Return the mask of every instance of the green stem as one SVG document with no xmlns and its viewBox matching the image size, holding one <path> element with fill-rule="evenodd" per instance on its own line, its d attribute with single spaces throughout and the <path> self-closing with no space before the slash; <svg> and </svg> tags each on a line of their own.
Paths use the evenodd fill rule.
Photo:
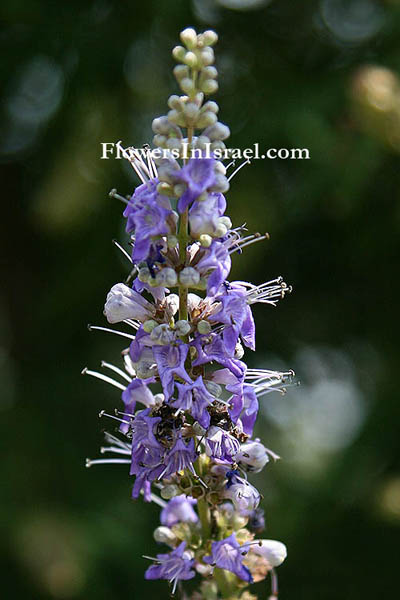
<svg viewBox="0 0 400 600">
<path fill-rule="evenodd" d="M 210 511 L 207 500 L 203 498 L 199 498 L 197 501 L 197 507 L 200 521 L 202 530 L 203 543 L 209 541 L 211 536 L 211 518 Z"/>
<path fill-rule="evenodd" d="M 181 216 L 180 219 L 178 235 L 180 261 L 183 268 L 186 264 L 186 253 L 188 241 L 188 207 Z M 188 288 L 180 285 L 179 288 L 179 320 L 187 320 L 188 318 L 187 300 L 188 294 Z M 187 135 L 189 148 L 191 145 L 194 133 L 193 128 L 188 127 Z"/>
</svg>

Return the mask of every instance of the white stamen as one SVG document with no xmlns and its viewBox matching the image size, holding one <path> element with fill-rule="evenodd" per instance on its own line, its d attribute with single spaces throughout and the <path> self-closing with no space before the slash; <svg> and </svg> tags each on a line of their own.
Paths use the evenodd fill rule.
<svg viewBox="0 0 400 600">
<path fill-rule="evenodd" d="M 248 159 L 247 159 L 240 165 L 237 168 L 228 178 L 228 182 L 230 182 L 233 177 L 247 164 L 250 164 L 251 161 Z"/>
<path fill-rule="evenodd" d="M 115 446 L 112 446 L 108 447 L 101 447 L 100 449 L 100 453 L 103 454 L 107 452 L 111 452 L 117 454 L 130 455 L 131 453 L 131 451 L 127 449 L 126 450 Z"/>
<path fill-rule="evenodd" d="M 86 467 L 88 468 L 96 464 L 130 464 L 131 462 L 130 460 L 122 459 L 97 459 L 93 460 L 89 459 L 86 459 Z"/>
<path fill-rule="evenodd" d="M 122 332 L 108 328 L 98 326 L 88 325 L 88 327 L 89 331 L 96 330 L 112 333 L 120 336 L 123 337 L 133 340 L 135 339 L 135 336 L 133 336 L 124 332 Z"/>
<path fill-rule="evenodd" d="M 95 371 L 89 370 L 85 367 L 80 374 L 85 375 L 89 375 L 99 379 L 114 386 L 115 387 L 124 391 L 127 387 L 125 386 L 111 378 L 101 373 L 99 373 Z"/>
<path fill-rule="evenodd" d="M 130 425 L 130 422 L 126 421 L 115 416 L 107 413 L 103 410 L 102 409 L 99 413 L 99 418 L 101 418 L 104 416 L 115 420 L 119 422 L 123 423 L 127 425 Z"/>
<path fill-rule="evenodd" d="M 132 379 L 124 371 L 112 364 L 105 361 L 101 361 L 101 367 L 104 367 L 109 369 L 120 375 L 123 378 L 129 383 L 131 383 Z"/>
<path fill-rule="evenodd" d="M 112 240 L 113 244 L 117 247 L 126 258 L 133 264 L 133 262 L 131 257 L 127 251 L 123 248 L 121 244 L 115 240 Z"/>
</svg>

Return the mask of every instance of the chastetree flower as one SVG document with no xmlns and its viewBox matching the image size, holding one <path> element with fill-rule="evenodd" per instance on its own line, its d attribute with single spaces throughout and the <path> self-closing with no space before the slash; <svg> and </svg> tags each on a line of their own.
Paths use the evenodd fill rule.
<svg viewBox="0 0 400 600">
<path fill-rule="evenodd" d="M 126 281 L 115 284 L 106 296 L 104 314 L 110 326 L 90 326 L 90 330 L 108 332 L 121 338 L 121 364 L 102 361 L 102 372 L 84 368 L 83 372 L 117 388 L 121 398 L 114 414 L 99 412 L 118 428 L 105 434 L 106 445 L 101 448 L 102 458 L 87 461 L 87 467 L 96 464 L 124 464 L 133 478 L 132 496 L 161 506 L 160 524 L 154 532 L 154 542 L 168 547 L 168 552 L 157 554 L 144 574 L 146 579 L 166 579 L 173 595 L 178 589 L 186 599 L 185 582 L 196 577 L 201 581 L 191 600 L 255 599 L 248 591 L 249 584 L 270 578 L 273 598 L 278 595 L 276 569 L 286 557 L 286 545 L 276 540 L 254 538 L 265 529 L 264 511 L 260 508 L 261 494 L 247 478 L 280 457 L 253 436 L 260 404 L 268 393 L 283 392 L 294 375 L 292 371 L 281 372 L 260 368 L 247 368 L 246 352 L 256 350 L 256 332 L 251 305 L 259 303 L 273 306 L 291 290 L 280 276 L 257 286 L 246 281 L 229 281 L 232 259 L 250 245 L 269 238 L 267 234 L 248 234 L 243 226 L 235 227 L 226 212 L 226 195 L 235 172 L 220 159 L 230 129 L 218 119 L 219 105 L 207 97 L 218 89 L 213 47 L 218 35 L 211 30 L 199 34 L 189 27 L 181 33 L 181 45 L 174 47 L 174 73 L 182 93 L 168 98 L 168 113 L 153 120 L 154 148 L 122 149 L 141 183 L 127 197 L 114 191 L 109 194 L 125 203 L 127 243 L 115 244 L 130 263 Z"/>
</svg>

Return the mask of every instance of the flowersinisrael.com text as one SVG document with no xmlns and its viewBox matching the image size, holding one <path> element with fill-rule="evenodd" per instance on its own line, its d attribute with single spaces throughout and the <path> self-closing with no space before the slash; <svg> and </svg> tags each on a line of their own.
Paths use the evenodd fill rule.
<svg viewBox="0 0 400 600">
<path fill-rule="evenodd" d="M 258 142 L 251 147 L 243 149 L 237 148 L 211 149 L 211 144 L 206 144 L 201 148 L 191 148 L 187 142 L 181 142 L 181 149 L 169 149 L 157 148 L 151 149 L 147 146 L 140 148 L 123 148 L 120 142 L 101 142 L 101 159 L 108 159 L 112 158 L 119 159 L 132 157 L 139 154 L 143 159 L 151 156 L 154 160 L 171 157 L 178 159 L 188 160 L 190 158 L 214 158 L 218 160 L 237 159 L 253 160 L 262 159 L 279 159 L 283 160 L 290 159 L 310 159 L 310 151 L 306 148 L 271 148 L 261 151 Z"/>
</svg>

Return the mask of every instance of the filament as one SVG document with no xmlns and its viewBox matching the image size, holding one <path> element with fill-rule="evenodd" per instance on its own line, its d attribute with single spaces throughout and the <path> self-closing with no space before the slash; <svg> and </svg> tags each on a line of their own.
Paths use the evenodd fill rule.
<svg viewBox="0 0 400 600">
<path fill-rule="evenodd" d="M 121 369 L 112 364 L 105 361 L 101 361 L 101 367 L 104 367 L 109 369 L 120 375 L 123 378 L 129 383 L 131 383 L 132 379 Z"/>
<path fill-rule="evenodd" d="M 89 331 L 96 330 L 103 331 L 111 333 L 125 337 L 129 339 L 134 340 L 136 336 L 133 336 L 124 332 L 122 332 L 108 328 L 103 327 L 99 326 L 94 326 L 89 324 L 88 327 Z"/>
<path fill-rule="evenodd" d="M 126 387 L 120 383 L 109 377 L 101 373 L 99 373 L 95 371 L 89 370 L 85 367 L 80 374 L 84 375 L 88 375 L 92 376 L 112 385 L 117 388 L 122 390 L 125 391 Z"/>
</svg>

